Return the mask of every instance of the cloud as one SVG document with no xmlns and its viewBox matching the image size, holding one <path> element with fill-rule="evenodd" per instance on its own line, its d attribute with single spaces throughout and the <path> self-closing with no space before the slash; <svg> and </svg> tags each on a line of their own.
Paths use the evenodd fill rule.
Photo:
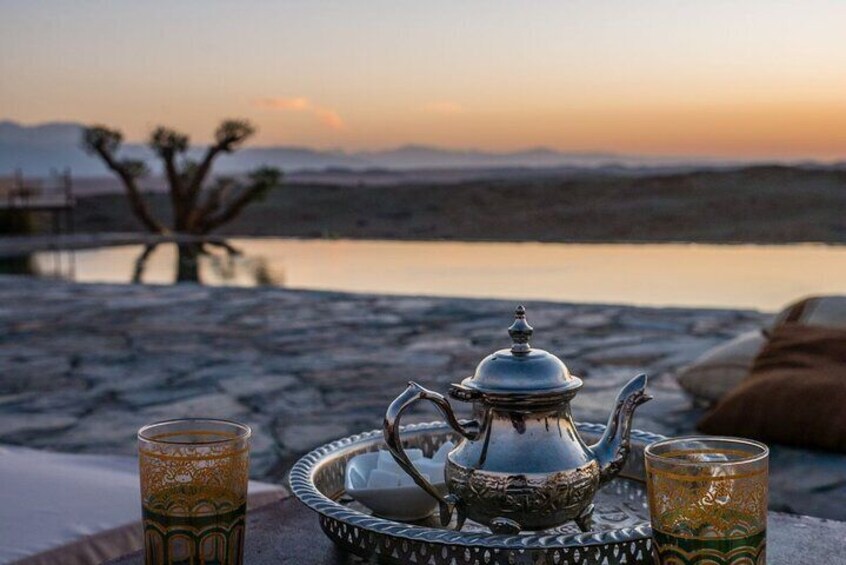
<svg viewBox="0 0 846 565">
<path fill-rule="evenodd" d="M 266 98 L 258 100 L 256 104 L 261 107 L 285 110 L 302 111 L 310 109 L 311 103 L 307 98 L 301 97 L 288 98 L 280 97 L 274 98 Z"/>
<path fill-rule="evenodd" d="M 456 115 L 464 112 L 464 109 L 462 105 L 458 103 L 450 101 L 435 101 L 427 104 L 423 107 L 424 111 L 435 114 L 446 115 Z"/>
<path fill-rule="evenodd" d="M 328 127 L 335 130 L 344 130 L 346 126 L 344 121 L 337 111 L 317 104 L 305 97 L 271 97 L 269 98 L 263 98 L 255 101 L 255 105 L 262 108 L 298 112 L 304 112 L 313 115 L 319 122 Z"/>
<path fill-rule="evenodd" d="M 339 114 L 334 110 L 326 108 L 314 108 L 313 112 L 320 122 L 332 129 L 339 130 L 345 129 L 345 123 Z"/>
</svg>

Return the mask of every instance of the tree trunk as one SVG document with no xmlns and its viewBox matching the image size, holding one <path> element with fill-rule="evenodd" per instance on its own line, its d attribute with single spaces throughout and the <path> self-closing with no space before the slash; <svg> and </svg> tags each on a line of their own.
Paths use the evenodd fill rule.
<svg viewBox="0 0 846 565">
<path fill-rule="evenodd" d="M 181 244 L 177 244 L 177 283 L 189 282 L 200 283 L 198 259 L 202 253 L 202 245 L 197 243 L 185 243 Z"/>
</svg>

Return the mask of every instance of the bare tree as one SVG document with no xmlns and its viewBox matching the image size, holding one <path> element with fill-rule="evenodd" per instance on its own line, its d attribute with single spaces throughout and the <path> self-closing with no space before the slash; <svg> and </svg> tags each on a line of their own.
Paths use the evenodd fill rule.
<svg viewBox="0 0 846 565">
<path fill-rule="evenodd" d="M 199 163 L 188 159 L 189 139 L 187 135 L 166 127 L 157 127 L 150 136 L 148 144 L 162 163 L 164 175 L 167 181 L 173 216 L 173 226 L 169 227 L 152 214 L 138 186 L 138 181 L 148 173 L 145 163 L 138 160 L 120 159 L 117 155 L 124 137 L 120 131 L 97 125 L 84 129 L 82 141 L 84 148 L 90 153 L 99 157 L 123 184 L 133 213 L 146 229 L 157 234 L 181 233 L 202 237 L 233 219 L 249 204 L 280 183 L 283 174 L 278 169 L 269 167 L 258 168 L 241 179 L 233 177 L 211 178 L 212 164 L 222 154 L 234 152 L 255 132 L 255 128 L 246 120 L 225 120 L 218 126 L 213 143 L 207 147 Z M 203 250 L 202 244 L 179 244 L 179 256 L 178 280 L 197 280 L 196 259 Z M 152 249 L 146 249 L 144 257 L 148 256 Z"/>
</svg>

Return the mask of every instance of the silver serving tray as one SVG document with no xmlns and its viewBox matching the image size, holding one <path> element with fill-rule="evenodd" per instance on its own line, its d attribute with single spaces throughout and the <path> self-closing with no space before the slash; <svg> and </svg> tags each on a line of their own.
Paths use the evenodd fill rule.
<svg viewBox="0 0 846 565">
<path fill-rule="evenodd" d="M 290 485 L 296 497 L 319 515 L 319 523 L 328 537 L 344 550 L 379 562 L 426 565 L 501 564 L 556 564 L 651 563 L 651 540 L 644 475 L 643 451 L 646 445 L 665 437 L 638 430 L 632 430 L 632 449 L 621 475 L 602 488 L 596 497 L 595 532 L 583 533 L 572 523 L 539 532 L 522 533 L 517 535 L 495 535 L 479 524 L 468 521 L 460 532 L 439 526 L 437 516 L 418 523 L 403 523 L 372 516 L 366 508 L 350 499 L 344 491 L 344 478 L 347 461 L 359 454 L 385 448 L 381 429 L 341 439 L 314 450 L 299 460 L 290 473 Z M 403 440 L 408 447 L 420 447 L 428 457 L 446 440 L 458 441 L 454 433 L 443 421 L 402 427 Z M 576 425 L 586 441 L 597 439 L 605 429 L 605 425 L 584 423 Z"/>
</svg>

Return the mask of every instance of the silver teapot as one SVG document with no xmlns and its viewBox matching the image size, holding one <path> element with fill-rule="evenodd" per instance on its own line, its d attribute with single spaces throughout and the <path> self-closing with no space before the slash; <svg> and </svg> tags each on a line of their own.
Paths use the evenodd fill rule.
<svg viewBox="0 0 846 565">
<path fill-rule="evenodd" d="M 646 393 L 647 377 L 642 374 L 629 381 L 619 393 L 605 432 L 597 443 L 588 446 L 578 434 L 571 415 L 570 402 L 583 385 L 582 380 L 570 374 L 563 362 L 552 354 L 528 345 L 534 329 L 526 321 L 524 307 L 516 309 L 515 321 L 508 330 L 513 342 L 512 346 L 489 355 L 478 366 L 474 375 L 450 387 L 449 394 L 456 400 L 473 403 L 473 420 L 459 422 L 446 398 L 413 382 L 388 407 L 383 428 L 385 440 L 395 460 L 416 483 L 439 502 L 441 525 L 448 526 L 454 512 L 458 530 L 468 518 L 485 525 L 494 533 L 514 534 L 524 530 L 542 530 L 574 520 L 582 531 L 592 530 L 593 499 L 599 487 L 619 473 L 629 453 L 631 422 L 636 407 L 652 398 Z M 447 495 L 442 494 L 419 473 L 405 453 L 400 435 L 400 420 L 403 412 L 418 400 L 429 400 L 435 404 L 461 439 L 447 457 L 445 472 Z"/>
</svg>

